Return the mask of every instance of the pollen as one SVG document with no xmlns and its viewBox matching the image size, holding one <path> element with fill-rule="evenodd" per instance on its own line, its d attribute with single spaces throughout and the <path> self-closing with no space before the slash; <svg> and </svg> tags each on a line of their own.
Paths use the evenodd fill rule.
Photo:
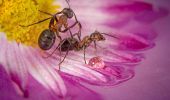
<svg viewBox="0 0 170 100">
<path fill-rule="evenodd" d="M 48 28 L 49 20 L 43 22 L 38 24 L 27 27 L 20 27 L 23 25 L 25 26 L 36 22 L 44 19 L 50 17 L 50 16 L 45 14 L 39 11 L 47 12 L 53 14 L 57 12 L 60 7 L 59 5 L 54 5 L 54 0 L 0 0 L 0 32 L 4 32 L 6 35 L 8 40 L 11 41 L 16 41 L 16 42 L 31 46 L 37 46 L 38 37 L 43 30 Z"/>
</svg>

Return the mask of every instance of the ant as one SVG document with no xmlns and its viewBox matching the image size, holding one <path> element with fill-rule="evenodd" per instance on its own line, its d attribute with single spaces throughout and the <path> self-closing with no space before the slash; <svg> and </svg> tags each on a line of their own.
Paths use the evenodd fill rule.
<svg viewBox="0 0 170 100">
<path fill-rule="evenodd" d="M 53 52 L 46 57 L 47 58 L 53 55 L 54 51 L 55 52 L 58 48 L 61 54 L 61 52 L 66 52 L 65 56 L 64 57 L 60 63 L 59 62 L 59 67 L 61 64 L 65 59 L 69 52 L 70 51 L 74 50 L 75 51 L 79 51 L 84 50 L 84 58 L 85 64 L 87 64 L 85 54 L 85 49 L 90 46 L 90 45 L 93 41 L 95 48 L 96 49 L 97 49 L 97 45 L 96 42 L 101 41 L 102 41 L 106 40 L 104 36 L 103 35 L 103 34 L 111 37 L 119 39 L 115 36 L 109 35 L 110 34 L 103 33 L 96 31 L 94 32 L 89 36 L 85 36 L 81 41 L 79 41 L 75 38 L 70 38 L 72 37 L 64 39 L 63 39 L 56 48 Z"/>
<path fill-rule="evenodd" d="M 69 2 L 70 1 L 66 0 L 67 4 L 68 4 L 69 8 L 65 8 L 61 11 L 54 14 L 54 15 L 47 12 L 45 12 L 38 10 L 41 12 L 48 15 L 53 16 L 48 18 L 47 18 L 31 24 L 29 25 L 25 25 L 27 26 L 19 25 L 22 27 L 28 27 L 33 25 L 38 24 L 47 20 L 50 19 L 49 26 L 49 28 L 44 30 L 43 30 L 38 39 L 38 43 L 39 47 L 43 50 L 48 50 L 52 47 L 55 42 L 56 36 L 60 39 L 61 42 L 62 40 L 62 39 L 59 33 L 63 33 L 69 30 L 71 36 L 73 39 L 73 35 L 70 30 L 70 28 L 72 28 L 76 25 L 80 26 L 79 27 L 78 33 L 73 34 L 75 35 L 77 35 L 79 40 L 81 40 L 81 28 L 82 28 L 81 24 L 77 19 L 76 15 L 72 9 L 70 7 Z M 67 20 L 72 18 L 74 17 L 76 22 L 70 26 L 68 26 L 68 22 Z M 65 29 L 62 30 L 63 26 Z"/>
</svg>

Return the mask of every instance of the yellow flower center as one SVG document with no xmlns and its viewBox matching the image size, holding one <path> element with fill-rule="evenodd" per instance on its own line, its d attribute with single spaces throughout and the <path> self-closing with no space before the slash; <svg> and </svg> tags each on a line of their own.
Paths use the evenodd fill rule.
<svg viewBox="0 0 170 100">
<path fill-rule="evenodd" d="M 19 25 L 28 25 L 43 19 L 50 17 L 50 16 L 43 13 L 39 12 L 39 10 L 46 12 L 52 13 L 52 14 L 56 13 L 58 8 L 60 8 L 60 6 L 58 5 L 53 5 L 54 0 L 0 0 L 0 30 L 1 32 L 5 32 L 8 39 L 13 41 L 14 40 L 18 42 L 18 43 L 22 43 L 26 45 L 33 46 L 37 46 L 37 41 L 40 34 L 43 30 L 48 28 L 49 20 L 29 27 L 22 27 Z"/>
</svg>

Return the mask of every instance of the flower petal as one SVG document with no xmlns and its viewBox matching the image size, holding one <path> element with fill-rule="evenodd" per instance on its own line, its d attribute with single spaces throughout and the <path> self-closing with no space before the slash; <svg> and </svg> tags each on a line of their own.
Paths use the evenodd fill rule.
<svg viewBox="0 0 170 100">
<path fill-rule="evenodd" d="M 110 2 L 104 7 L 100 9 L 104 9 L 104 12 L 108 13 L 111 16 L 115 14 L 118 16 L 116 21 L 111 21 L 107 23 L 107 25 L 113 27 L 118 27 L 116 28 L 121 27 L 127 25 L 128 25 L 128 23 L 132 20 L 139 21 L 137 22 L 144 23 L 151 23 L 157 20 L 158 19 L 168 15 L 168 13 L 169 13 L 167 9 L 160 7 L 156 7 L 149 3 L 142 1 L 123 1 L 125 2 L 120 2 L 116 4 L 112 2 Z"/>
<path fill-rule="evenodd" d="M 58 73 L 57 73 L 52 65 L 54 66 L 54 64 L 50 63 L 44 59 L 43 59 L 41 54 L 38 52 L 39 50 L 34 48 L 28 47 L 21 44 L 17 44 L 16 42 L 12 41 L 13 42 L 8 42 L 3 34 L 3 33 L 0 34 L 1 38 L 0 43 L 1 47 L 5 47 L 4 48 L 0 48 L 0 55 L 0 62 L 4 67 L 8 73 L 15 84 L 14 85 L 19 93 L 21 92 L 24 96 L 27 96 L 27 90 L 25 90 L 28 83 L 27 79 L 28 77 L 28 72 L 39 82 L 48 89 L 52 90 L 55 93 L 61 96 L 67 95 L 66 94 L 66 88 L 63 81 Z M 3 58 L 6 57 L 6 59 Z M 12 63 L 10 62 L 13 61 Z"/>
<path fill-rule="evenodd" d="M 42 57 L 38 51 L 37 53 L 37 50 L 30 47 L 31 48 L 25 48 L 25 51 L 28 53 L 25 55 L 27 59 L 29 59 L 30 64 L 29 69 L 30 74 L 39 82 L 45 87 L 48 89 L 52 90 L 55 93 L 60 96 L 62 96 L 66 95 L 66 88 L 62 79 L 58 73 L 48 64 L 46 62 Z"/>
<path fill-rule="evenodd" d="M 74 77 L 80 78 L 87 81 L 91 83 L 101 82 L 105 82 L 106 81 L 105 77 L 101 74 L 95 71 L 90 69 L 91 68 L 86 67 L 86 65 L 81 62 L 80 62 L 73 60 L 67 59 L 66 58 L 65 63 L 62 64 L 61 69 L 62 72 L 69 74 Z"/>
<path fill-rule="evenodd" d="M 105 85 L 110 85 L 112 86 L 126 81 L 134 77 L 134 68 L 133 66 L 135 65 L 130 65 L 118 64 L 110 62 L 105 62 L 105 66 L 104 68 L 94 69 L 92 70 L 95 70 L 100 73 L 104 75 L 106 77 L 107 81 L 105 82 L 95 83 L 98 85 L 102 85 L 107 86 Z M 90 65 L 89 67 L 91 67 Z"/>
<path fill-rule="evenodd" d="M 70 77 L 66 74 L 62 73 L 62 75 L 61 73 L 62 77 L 65 81 L 68 91 L 68 93 L 65 99 L 67 100 L 67 99 L 71 100 L 69 99 L 74 100 L 85 100 L 89 99 L 94 100 L 103 100 L 103 98 L 101 97 L 102 96 L 93 91 L 89 89 L 82 85 L 77 81 L 71 80 L 74 78 L 68 78 Z"/>
<path fill-rule="evenodd" d="M 4 66 L 6 67 L 4 67 L 8 74 L 9 74 L 9 70 L 7 66 L 6 55 L 7 47 L 6 43 L 7 44 L 6 38 L 3 33 L 0 33 L 0 45 L 1 43 L 0 52 L 0 63 Z"/>
<path fill-rule="evenodd" d="M 102 57 L 104 60 L 106 64 L 105 68 L 103 69 L 97 70 L 91 69 L 91 67 L 85 64 L 83 64 L 84 62 L 83 57 L 83 53 L 77 52 L 69 52 L 69 53 L 62 64 L 60 70 L 66 74 L 73 80 L 81 82 L 86 82 L 95 85 L 114 85 L 122 82 L 126 80 L 131 79 L 134 75 L 134 69 L 130 69 L 134 67 L 128 67 L 131 66 L 137 65 L 136 64 L 140 58 L 139 59 L 135 59 L 134 60 L 135 56 L 127 53 L 121 54 L 120 52 L 115 52 L 117 55 L 117 57 L 121 57 L 122 58 L 117 58 L 117 60 L 109 60 L 111 62 L 107 62 L 106 63 L 107 59 L 104 59 L 106 56 L 107 58 L 106 53 L 103 53 L 104 57 L 102 55 Z M 91 58 L 89 57 L 94 57 L 95 55 L 91 53 L 87 53 L 86 59 L 87 61 Z M 113 57 L 110 56 L 110 58 L 116 59 L 113 55 Z M 54 56 L 53 54 L 53 57 L 56 57 L 59 55 L 57 54 Z M 123 61 L 127 62 L 123 64 Z M 129 65 L 128 64 L 128 63 L 133 63 Z M 116 73 L 113 73 L 114 72 Z"/>
<path fill-rule="evenodd" d="M 133 34 L 123 34 L 118 36 L 119 38 L 118 48 L 120 49 L 129 50 L 137 51 L 142 50 L 149 49 L 155 46 L 156 45 L 152 42 L 154 41 L 146 40 L 146 39 L 141 37 L 141 36 Z"/>
<path fill-rule="evenodd" d="M 1 48 L 1 57 L 0 62 L 2 62 L 1 64 L 3 65 L 7 72 L 10 76 L 13 82 L 17 92 L 22 95 L 26 97 L 28 96 L 27 89 L 26 90 L 27 86 L 27 76 L 28 74 L 26 66 L 22 58 L 22 54 L 18 54 L 21 52 L 18 46 L 19 45 L 14 42 L 9 43 L 5 40 L 4 36 L 1 35 L 4 33 L 1 33 L 0 37 L 4 38 L 0 40 L 0 45 L 5 48 Z M 6 58 L 6 59 L 4 58 L 5 56 Z M 13 63 L 10 62 L 13 61 Z"/>
<path fill-rule="evenodd" d="M 159 8 L 158 7 L 156 11 L 145 11 L 142 13 L 135 16 L 135 20 L 136 20 L 142 23 L 151 23 L 155 21 L 160 18 L 167 16 L 169 13 L 169 11 L 167 9 L 160 7 Z"/>
<path fill-rule="evenodd" d="M 74 2 L 70 2 L 71 7 L 72 7 L 81 23 L 83 28 L 82 31 L 82 36 L 88 35 L 95 31 L 96 29 L 100 31 L 101 32 L 110 33 L 114 35 L 115 34 L 119 35 L 120 39 L 118 42 L 117 46 L 118 49 L 127 50 L 134 51 L 132 50 L 139 51 L 144 50 L 152 48 L 155 44 L 150 40 L 145 40 L 146 38 L 154 35 L 155 34 L 149 34 L 151 33 L 145 34 L 145 39 L 143 35 L 144 33 L 147 33 L 143 31 L 146 30 L 146 27 L 143 27 L 142 23 L 138 23 L 133 20 L 137 20 L 136 19 L 136 17 L 145 12 L 148 12 L 157 13 L 157 9 L 154 9 L 153 5 L 149 3 L 141 1 L 125 1 L 127 0 L 119 1 L 120 0 L 110 1 L 108 0 L 104 2 L 99 1 L 101 0 L 96 0 L 92 5 L 88 3 L 92 1 L 91 0 L 81 1 L 77 0 Z M 115 26 L 120 26 L 121 30 L 125 30 L 126 31 L 123 35 L 121 32 L 116 31 Z M 134 32 L 136 33 L 132 32 L 132 27 L 136 27 L 137 26 L 139 30 Z M 160 8 L 165 12 L 163 13 L 162 17 L 167 15 L 167 13 L 166 9 Z M 133 33 L 127 33 L 127 28 L 128 28 L 131 27 L 131 31 L 129 31 Z M 63 3 L 65 1 L 63 1 L 62 2 L 63 6 L 68 6 Z M 148 13 L 148 15 L 154 15 L 149 13 Z M 132 23 L 130 22 L 132 19 L 133 21 Z M 150 27 L 148 27 L 147 29 L 148 31 Z M 111 40 L 115 42 L 113 39 L 109 39 Z M 120 35 L 118 34 L 122 34 L 122 36 Z M 143 17 L 143 15 L 140 16 Z M 149 18 L 152 19 L 154 18 Z M 143 30 L 141 29 L 144 28 Z"/>
<path fill-rule="evenodd" d="M 128 27 L 130 23 L 134 24 L 135 23 L 143 24 L 143 21 L 146 25 L 147 24 L 151 23 L 163 17 L 167 16 L 169 12 L 168 11 L 167 9 L 157 6 L 155 6 L 150 3 L 143 1 L 130 0 L 132 1 L 121 0 L 123 1 L 117 0 L 112 1 L 108 0 L 104 1 L 104 2 L 100 0 L 94 0 L 96 1 L 89 0 L 81 1 L 78 0 L 74 1 L 70 1 L 71 8 L 74 10 L 77 16 L 78 20 L 82 23 L 83 31 L 82 33 L 85 34 L 90 33 L 97 29 L 98 30 L 105 31 L 103 32 L 110 30 L 109 32 L 113 32 L 111 31 L 115 29 L 113 28 L 118 28 L 122 30 L 122 28 L 127 27 Z M 65 1 L 60 1 L 63 7 L 67 7 Z M 92 4 L 89 2 L 93 2 Z"/>
<path fill-rule="evenodd" d="M 68 60 L 68 59 L 63 62 L 61 67 L 61 71 L 65 73 L 66 76 L 70 78 L 70 79 L 81 83 L 82 82 L 86 82 L 95 85 L 115 85 L 128 80 L 132 78 L 134 75 L 134 65 L 123 64 L 121 63 L 105 62 L 105 67 L 100 69 L 91 69 L 91 66 L 85 65 L 81 65 L 80 61 L 74 60 Z M 65 64 L 66 62 L 67 64 L 67 65 Z"/>
<path fill-rule="evenodd" d="M 94 46 L 90 45 L 86 50 L 86 60 L 88 61 L 94 57 L 98 56 L 102 57 L 105 66 L 101 68 L 92 69 L 91 66 L 84 64 L 84 56 L 83 51 L 77 52 L 71 51 L 67 57 L 62 64 L 60 69 L 62 76 L 75 81 L 79 83 L 86 82 L 95 85 L 114 85 L 126 81 L 130 79 L 134 76 L 134 66 L 143 60 L 143 55 L 137 51 L 141 51 L 155 47 L 154 39 L 156 36 L 156 34 L 149 31 L 150 26 L 146 32 L 146 28 L 141 25 L 143 24 L 149 24 L 160 18 L 165 16 L 169 13 L 166 9 L 158 7 L 158 10 L 154 9 L 153 5 L 151 4 L 140 1 L 113 1 L 107 0 L 104 2 L 100 2 L 100 0 L 96 0 L 91 4 L 88 3 L 93 1 L 91 0 L 84 0 L 86 1 L 75 0 L 74 2 L 70 2 L 71 7 L 75 10 L 77 16 L 81 23 L 83 27 L 82 32 L 82 36 L 88 35 L 96 30 L 96 29 L 102 32 L 107 33 L 116 37 L 117 38 L 106 37 L 106 41 L 104 42 L 97 43 L 97 51 L 95 51 Z M 59 57 L 59 52 L 56 52 L 53 56 L 48 59 L 43 58 L 41 54 L 39 49 L 28 47 L 18 43 L 14 42 L 8 42 L 5 38 L 0 36 L 0 46 L 2 43 L 2 48 L 0 48 L 0 63 L 5 66 L 6 71 L 11 75 L 11 79 L 17 84 L 21 92 L 25 90 L 27 82 L 27 76 L 28 72 L 40 83 L 46 88 L 50 90 L 59 96 L 63 97 L 67 95 L 66 93 L 67 91 L 64 82 L 57 71 L 59 67 L 58 62 L 60 62 Z M 127 32 L 119 32 L 116 28 L 121 29 Z M 68 84 L 66 79 L 66 83 L 69 87 L 69 88 L 73 86 L 73 84 Z M 133 24 L 138 25 L 134 29 L 134 25 L 130 25 Z M 77 85 L 77 87 L 81 88 L 81 85 Z M 140 26 L 141 26 L 145 29 L 140 29 Z M 65 2 L 64 0 L 60 2 Z M 16 61 L 12 63 L 11 61 Z M 79 92 L 76 87 L 77 92 Z"/>
</svg>

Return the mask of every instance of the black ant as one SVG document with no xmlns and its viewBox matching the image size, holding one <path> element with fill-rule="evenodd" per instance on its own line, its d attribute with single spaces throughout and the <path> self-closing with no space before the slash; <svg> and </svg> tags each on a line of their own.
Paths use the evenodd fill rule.
<svg viewBox="0 0 170 100">
<path fill-rule="evenodd" d="M 53 54 L 57 49 L 61 52 L 66 52 L 66 53 L 63 59 L 59 64 L 60 67 L 61 64 L 65 59 L 68 54 L 68 52 L 73 50 L 76 51 L 84 50 L 84 60 L 86 65 L 85 50 L 88 46 L 89 47 L 92 42 L 94 43 L 95 49 L 97 49 L 97 45 L 96 42 L 98 41 L 102 41 L 106 40 L 104 36 L 103 35 L 103 34 L 111 37 L 119 39 L 115 36 L 113 36 L 105 33 L 101 33 L 97 31 L 93 32 L 90 36 L 86 36 L 80 41 L 79 41 L 75 38 L 70 38 L 72 37 L 64 39 L 63 39 L 56 48 L 53 52 L 46 57 L 47 58 L 53 55 Z"/>
<path fill-rule="evenodd" d="M 68 2 L 68 0 L 66 0 L 67 3 L 69 7 L 70 8 L 64 8 L 62 11 L 58 12 L 55 14 L 54 15 L 47 12 L 45 12 L 38 10 L 41 12 L 48 15 L 53 16 L 48 18 L 47 18 L 31 24 L 29 25 L 25 25 L 27 26 L 19 25 L 22 27 L 28 27 L 33 25 L 38 24 L 47 20 L 50 19 L 49 25 L 49 29 L 47 29 L 43 30 L 38 39 L 38 44 L 40 48 L 44 50 L 48 50 L 52 47 L 55 42 L 56 36 L 60 39 L 61 42 L 62 39 L 59 33 L 63 33 L 69 30 L 71 37 L 73 37 L 73 34 L 71 33 L 70 28 L 74 27 L 77 24 L 79 27 L 78 33 L 74 34 L 75 35 L 77 35 L 79 40 L 80 40 L 81 36 L 81 29 L 82 27 L 79 21 L 78 21 L 76 16 L 74 12 L 70 7 L 69 3 Z M 68 21 L 66 20 L 73 18 L 73 15 L 76 21 L 75 23 L 70 26 L 68 26 Z M 66 28 L 62 30 L 62 27 Z"/>
</svg>

